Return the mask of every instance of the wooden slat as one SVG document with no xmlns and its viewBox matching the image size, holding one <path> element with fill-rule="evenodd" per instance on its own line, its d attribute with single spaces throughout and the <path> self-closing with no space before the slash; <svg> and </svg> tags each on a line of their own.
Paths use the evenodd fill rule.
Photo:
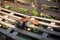
<svg viewBox="0 0 60 40">
<path fill-rule="evenodd" d="M 26 40 L 22 38 L 15 35 L 13 35 L 10 33 L 9 33 L 5 30 L 1 28 L 0 27 L 0 32 L 16 40 Z"/>
<path fill-rule="evenodd" d="M 13 28 L 8 28 L 6 31 L 9 33 L 12 29 Z"/>
<path fill-rule="evenodd" d="M 51 25 L 51 24 L 39 21 L 40 24 L 46 25 L 52 27 L 56 27 L 60 28 L 60 26 L 56 25 Z"/>
<path fill-rule="evenodd" d="M 19 33 L 15 31 L 11 34 L 13 35 L 17 35 Z"/>
<path fill-rule="evenodd" d="M 56 20 L 50 19 L 39 17 L 31 16 L 34 18 L 35 18 L 48 21 L 59 23 L 60 23 L 60 21 Z"/>
<path fill-rule="evenodd" d="M 49 34 L 45 32 L 44 32 L 42 36 L 45 37 L 47 37 Z M 53 28 L 48 26 L 47 29 L 52 31 L 52 29 L 50 28 Z M 53 22 L 50 23 L 55 25 L 55 23 Z"/>
<path fill-rule="evenodd" d="M 13 15 L 11 15 L 1 11 L 0 13 L 4 13 L 5 15 L 13 17 L 17 19 L 19 19 L 21 18 Z"/>
<path fill-rule="evenodd" d="M 42 37 L 47 37 L 48 35 L 48 33 L 44 32 L 46 33 L 43 33 Z"/>
<path fill-rule="evenodd" d="M 10 19 L 3 16 L 0 16 L 0 18 L 5 19 L 8 21 L 13 22 L 15 22 L 15 20 Z"/>
</svg>

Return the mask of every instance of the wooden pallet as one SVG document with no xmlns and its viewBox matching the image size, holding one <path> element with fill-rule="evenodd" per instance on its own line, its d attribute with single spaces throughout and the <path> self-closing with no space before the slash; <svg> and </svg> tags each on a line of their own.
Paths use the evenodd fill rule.
<svg viewBox="0 0 60 40">
<path fill-rule="evenodd" d="M 9 29 L 5 30 L 1 28 L 0 27 L 0 32 L 1 32 L 6 35 L 16 40 L 27 40 L 21 37 L 17 36 L 18 33 L 21 33 L 29 36 L 35 38 L 39 40 L 54 40 L 54 39 L 46 37 L 50 34 L 51 34 L 55 35 L 60 36 L 60 32 L 54 31 L 53 31 L 52 27 L 56 27 L 60 28 L 60 26 L 54 24 L 56 23 L 60 23 L 60 21 L 58 20 L 49 19 L 40 17 L 30 16 L 19 13 L 9 10 L 5 9 L 0 7 L 0 14 L 5 14 L 3 15 L 4 16 L 0 15 L 0 23 L 9 27 Z M 16 15 L 13 14 L 15 14 L 25 17 L 31 17 L 36 19 L 43 20 L 51 22 L 52 23 L 42 22 L 44 21 L 39 21 L 40 24 L 47 25 L 48 26 L 47 29 L 38 27 L 33 25 L 28 25 L 28 27 L 30 27 L 40 31 L 41 31 L 45 32 L 41 35 L 31 32 L 17 28 L 17 27 L 14 26 L 16 25 L 9 24 L 5 22 L 2 21 L 2 19 L 4 19 L 12 23 L 14 23 L 16 19 L 19 19 L 23 17 L 14 16 Z M 9 32 L 13 29 L 15 31 L 12 33 Z M 8 11 L 6 12 L 3 12 L 5 11 Z M 9 12 L 8 14 L 7 12 Z M 2 10 L 3 10 L 5 10 L 3 11 Z"/>
</svg>

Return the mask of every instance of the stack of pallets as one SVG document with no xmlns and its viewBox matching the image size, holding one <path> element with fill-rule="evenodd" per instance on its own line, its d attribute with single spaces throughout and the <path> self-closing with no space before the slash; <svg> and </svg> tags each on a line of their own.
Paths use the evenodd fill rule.
<svg viewBox="0 0 60 40">
<path fill-rule="evenodd" d="M 54 31 L 53 27 L 54 28 L 60 28 L 60 26 L 55 24 L 58 23 L 59 25 L 60 21 L 58 20 L 56 20 L 44 18 L 41 17 L 29 16 L 22 14 L 9 10 L 5 9 L 0 7 L 0 24 L 5 25 L 9 27 L 7 30 L 0 28 L 0 32 L 4 34 L 9 37 L 10 37 L 15 40 L 27 40 L 25 38 L 18 36 L 19 33 L 30 36 L 32 38 L 35 38 L 37 40 L 55 40 L 55 38 L 51 37 L 50 36 L 50 35 L 54 35 L 60 37 L 60 32 Z M 47 26 L 47 28 L 41 28 L 37 26 L 33 25 L 28 25 L 28 27 L 35 29 L 39 31 L 40 31 L 44 32 L 40 35 L 41 34 L 37 34 L 33 32 L 28 31 L 21 29 L 20 29 L 16 27 L 14 26 L 16 25 L 11 24 L 14 23 L 16 19 L 19 19 L 24 17 L 31 17 L 36 19 L 34 20 L 39 20 L 39 23 Z M 7 22 L 1 21 L 3 20 L 3 19 L 7 21 Z M 19 15 L 20 16 L 15 16 L 17 15 Z M 15 30 L 12 32 L 10 31 Z M 56 39 L 58 40 L 57 37 Z M 10 22 L 9 24 L 8 22 Z M 41 20 L 42 20 L 42 21 L 41 22 Z M 32 40 L 33 39 L 31 39 L 31 40 Z M 15 14 L 16 14 L 16 15 L 15 15 Z"/>
</svg>

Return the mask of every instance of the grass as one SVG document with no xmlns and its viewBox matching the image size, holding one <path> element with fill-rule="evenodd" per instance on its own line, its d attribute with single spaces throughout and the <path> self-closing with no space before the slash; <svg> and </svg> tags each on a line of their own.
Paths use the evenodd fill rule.
<svg viewBox="0 0 60 40">
<path fill-rule="evenodd" d="M 10 27 L 5 26 L 1 27 L 6 30 L 7 29 Z"/>
<path fill-rule="evenodd" d="M 7 30 L 9 27 L 8 27 L 4 25 L 2 25 L 0 24 L 1 25 L 0 28 Z"/>
<path fill-rule="evenodd" d="M 5 5 L 5 8 L 11 10 L 15 9 L 16 10 L 21 13 L 28 14 L 29 12 L 29 10 L 25 8 L 14 8 L 14 7 L 9 5 Z M 39 13 L 35 10 L 32 10 L 32 14 L 33 16 L 37 16 L 38 14 Z"/>
<path fill-rule="evenodd" d="M 47 15 L 42 13 L 40 16 L 44 18 L 52 19 L 56 20 L 57 18 L 57 16 Z"/>
<path fill-rule="evenodd" d="M 39 27 L 42 28 L 47 28 L 47 26 L 45 25 L 40 24 Z"/>
<path fill-rule="evenodd" d="M 24 8 L 18 8 L 17 10 L 18 12 L 28 14 L 29 12 L 29 10 Z"/>
<path fill-rule="evenodd" d="M 21 13 L 28 14 L 29 12 L 29 10 L 25 8 L 14 8 L 14 7 L 9 5 L 5 5 L 5 9 L 6 8 L 10 10 L 17 9 L 17 11 Z M 40 16 L 44 18 L 54 19 L 58 19 L 57 18 L 56 16 L 47 15 L 43 13 L 42 12 Z M 35 10 L 32 10 L 32 14 L 33 16 L 37 16 L 38 14 L 39 13 Z"/>
<path fill-rule="evenodd" d="M 37 30 L 33 28 L 29 28 L 32 30 L 27 30 L 27 31 L 35 33 L 41 35 L 43 34 L 43 31 Z"/>
<path fill-rule="evenodd" d="M 39 13 L 35 10 L 33 10 L 32 13 L 33 16 L 37 16 L 38 14 Z"/>
<path fill-rule="evenodd" d="M 5 5 L 5 8 L 10 10 L 14 9 L 14 7 L 9 5 Z"/>
</svg>

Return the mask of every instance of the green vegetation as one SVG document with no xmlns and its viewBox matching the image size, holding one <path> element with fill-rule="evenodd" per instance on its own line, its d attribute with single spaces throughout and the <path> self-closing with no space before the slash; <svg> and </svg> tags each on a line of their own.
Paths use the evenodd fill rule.
<svg viewBox="0 0 60 40">
<path fill-rule="evenodd" d="M 34 29 L 30 31 L 41 35 L 42 34 L 45 32 L 38 30 Z M 42 28 L 47 28 L 47 26 L 45 25 L 40 24 L 39 27 Z"/>
<path fill-rule="evenodd" d="M 39 27 L 42 28 L 47 28 L 47 26 L 45 25 L 40 24 Z"/>
<path fill-rule="evenodd" d="M 29 12 L 29 10 L 25 8 L 16 8 L 18 12 L 26 14 L 30 13 Z M 40 16 L 44 18 L 54 19 L 58 19 L 57 18 L 56 16 L 47 15 L 43 13 L 40 15 Z M 16 9 L 14 7 L 9 5 L 5 5 L 5 8 L 9 9 L 10 10 Z M 32 12 L 33 17 L 34 16 L 37 16 L 38 14 L 38 12 L 34 9 Z"/>
<path fill-rule="evenodd" d="M 6 30 L 7 29 L 10 27 L 5 26 L 1 27 Z"/>
<path fill-rule="evenodd" d="M 52 19 L 57 19 L 57 17 L 55 16 L 51 16 Z"/>
<path fill-rule="evenodd" d="M 18 10 L 17 8 L 18 12 L 27 14 L 28 12 L 29 14 L 29 10 L 24 8 L 18 8 Z"/>
<path fill-rule="evenodd" d="M 5 9 L 6 8 L 10 10 L 11 10 L 15 7 L 9 5 L 5 5 Z"/>
<path fill-rule="evenodd" d="M 37 16 L 38 14 L 39 13 L 35 10 L 32 11 L 33 16 Z"/>
<path fill-rule="evenodd" d="M 0 23 L 0 28 L 6 29 L 5 30 L 9 28 L 8 26 L 1 24 Z M 10 23 L 4 19 L 1 21 L 7 22 L 5 23 Z"/>
<path fill-rule="evenodd" d="M 54 19 L 54 20 L 58 18 L 56 16 L 48 15 L 42 13 L 40 16 L 44 18 Z"/>
<path fill-rule="evenodd" d="M 27 30 L 27 31 L 35 33 L 41 35 L 43 32 L 42 31 L 31 28 L 31 30 Z"/>
<path fill-rule="evenodd" d="M 4 25 L 1 25 L 0 23 L 0 28 L 6 29 L 5 30 L 9 28 L 10 27 L 8 27 Z"/>
<path fill-rule="evenodd" d="M 5 5 L 5 9 L 6 8 L 10 10 L 13 10 L 14 8 L 16 10 L 17 9 L 18 12 L 28 14 L 29 12 L 29 10 L 24 8 L 17 8 L 16 9 L 14 7 L 9 5 Z"/>
<path fill-rule="evenodd" d="M 25 8 L 17 8 L 16 9 L 12 6 L 8 5 L 4 5 L 6 6 L 4 7 L 10 10 L 11 10 L 15 9 L 16 10 L 17 9 L 17 11 L 21 13 L 28 14 L 29 12 L 29 10 Z M 32 13 L 33 16 L 37 16 L 38 14 L 39 13 L 35 10 L 33 10 Z"/>
<path fill-rule="evenodd" d="M 33 32 L 37 34 L 41 34 L 39 35 L 43 34 L 43 32 L 35 29 L 33 29 Z"/>
</svg>

